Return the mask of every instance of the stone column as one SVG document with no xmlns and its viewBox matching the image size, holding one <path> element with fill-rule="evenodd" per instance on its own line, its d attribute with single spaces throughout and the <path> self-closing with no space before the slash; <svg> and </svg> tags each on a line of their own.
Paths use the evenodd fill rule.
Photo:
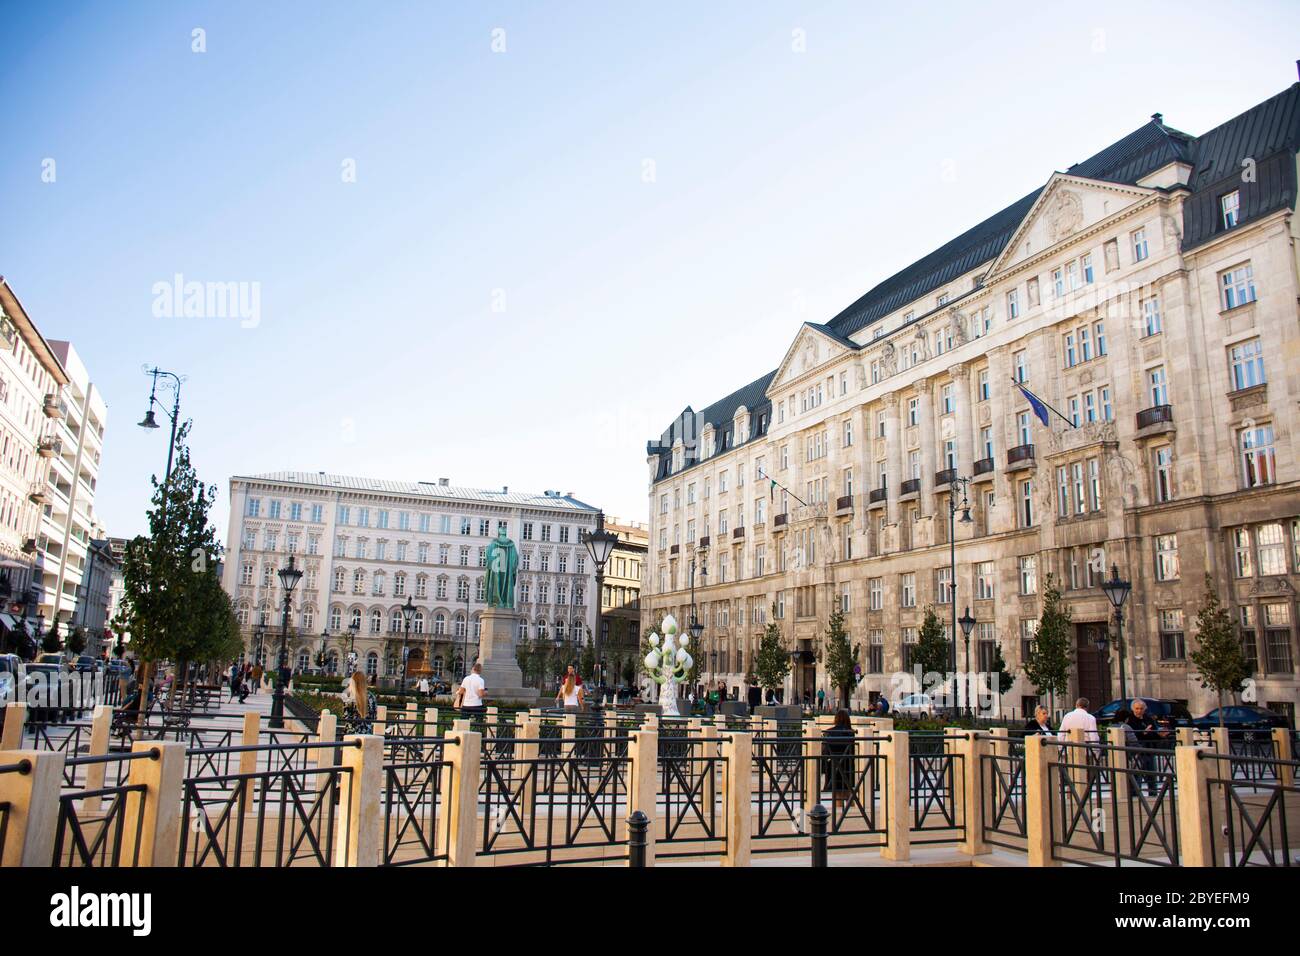
<svg viewBox="0 0 1300 956">
<path fill-rule="evenodd" d="M 631 733 L 629 742 L 630 766 L 628 777 L 628 796 L 627 813 L 629 817 L 638 810 L 645 814 L 648 819 L 646 855 L 646 866 L 653 866 L 655 862 L 655 845 L 657 818 L 658 734 L 656 730 L 642 730 Z"/>
<path fill-rule="evenodd" d="M 26 761 L 30 768 L 25 773 L 13 772 L 0 774 L 0 802 L 9 803 L 3 854 L 0 858 L 0 867 L 36 866 L 47 867 L 51 865 L 56 838 L 65 755 L 60 751 L 40 751 L 2 750 L 0 754 L 0 765 L 16 765 Z"/>
<path fill-rule="evenodd" d="M 1280 761 L 1291 761 L 1296 759 L 1292 751 L 1292 737 L 1289 728 L 1274 728 L 1272 732 L 1274 751 Z M 1294 768 L 1287 764 L 1279 764 L 1278 770 L 1279 785 L 1284 788 L 1294 787 Z"/>
<path fill-rule="evenodd" d="M 0 750 L 11 751 L 18 751 L 21 747 L 23 731 L 27 716 L 27 705 L 23 702 L 10 702 L 5 706 L 3 731 L 0 735 Z"/>
<path fill-rule="evenodd" d="M 91 738 L 88 756 L 102 756 L 108 753 L 113 707 L 100 703 L 93 710 Z M 84 790 L 91 791 L 102 789 L 104 785 L 106 764 L 100 763 L 86 766 Z M 90 797 L 83 802 L 86 814 L 95 814 L 100 812 L 102 797 Z"/>
<path fill-rule="evenodd" d="M 887 523 L 895 526 L 900 519 L 900 508 L 898 499 L 900 483 L 907 477 L 906 466 L 902 451 L 902 437 L 903 420 L 897 393 L 889 393 L 884 399 L 886 410 L 886 450 L 888 494 L 886 503 Z M 876 487 L 876 476 L 873 476 L 872 487 Z"/>
<path fill-rule="evenodd" d="M 1178 833 L 1181 865 L 1187 867 L 1208 867 L 1217 865 L 1212 848 L 1211 831 L 1212 796 L 1207 792 L 1210 760 L 1202 759 L 1197 747 L 1177 746 L 1175 750 L 1175 764 L 1177 788 Z"/>
<path fill-rule="evenodd" d="M 476 839 L 478 822 L 477 797 L 481 771 L 481 734 L 467 730 L 450 733 L 444 752 L 448 766 L 444 768 L 442 793 L 449 826 L 447 852 L 447 865 L 455 867 L 476 865 Z"/>
<path fill-rule="evenodd" d="M 1115 749 L 1108 752 L 1111 772 L 1111 784 L 1117 806 L 1126 806 L 1129 794 L 1129 784 L 1127 754 L 1123 749 Z M 1126 748 L 1126 735 L 1123 727 L 1111 726 L 1107 732 L 1107 743 L 1114 748 Z"/>
<path fill-rule="evenodd" d="M 934 384 L 932 379 L 922 379 L 916 382 L 916 389 L 919 400 L 919 432 L 921 467 L 921 492 L 919 496 L 922 514 L 933 516 L 935 512 L 935 497 L 934 476 L 937 469 L 937 446 L 938 438 L 937 417 L 933 394 Z"/>
<path fill-rule="evenodd" d="M 747 733 L 733 733 L 724 736 L 720 747 L 723 760 L 723 804 L 725 817 L 726 851 L 721 864 L 727 867 L 746 867 L 750 865 L 751 833 L 751 799 L 749 782 L 751 777 L 752 753 L 752 736 Z"/>
<path fill-rule="evenodd" d="M 334 865 L 342 867 L 373 867 L 379 865 L 384 854 L 382 809 L 384 745 L 382 738 L 374 735 L 349 735 L 344 738 L 344 743 L 353 744 L 340 749 L 340 766 L 351 772 L 340 775 L 340 795 L 338 809 Z"/>
<path fill-rule="evenodd" d="M 157 748 L 158 758 L 131 760 L 127 782 L 129 786 L 145 785 L 145 792 L 128 792 L 124 820 L 131 822 L 140 820 L 139 831 L 135 832 L 128 827 L 123 840 L 122 865 L 148 867 L 174 867 L 178 865 L 181 802 L 186 765 L 186 746 L 184 742 L 144 740 L 134 742 L 132 753 L 149 752 Z"/>
<path fill-rule="evenodd" d="M 954 733 L 964 733 L 964 739 L 953 741 L 953 752 L 960 755 L 961 770 L 964 837 L 959 846 L 960 852 L 972 856 L 988 854 L 992 849 L 984 842 L 982 804 L 984 794 L 980 786 L 983 755 L 991 752 L 991 743 L 976 732 L 954 729 Z"/>
<path fill-rule="evenodd" d="M 882 742 L 880 751 L 885 769 L 885 785 L 882 789 L 882 798 L 886 803 L 884 810 L 886 817 L 886 845 L 881 848 L 881 858 L 897 862 L 910 859 L 910 830 L 911 826 L 909 741 L 907 733 L 894 731 Z"/>
<path fill-rule="evenodd" d="M 1007 348 L 1003 346 L 988 352 L 990 391 L 989 406 L 993 445 L 994 475 L 1003 475 L 1006 463 L 1005 452 L 1011 445 L 1008 440 L 1008 423 L 1011 369 L 1008 364 Z M 1010 486 L 1002 476 L 994 480 L 996 506 L 985 514 L 986 526 L 989 534 L 1011 529 L 1014 525 L 1014 508 L 1006 507 L 1009 503 Z"/>
<path fill-rule="evenodd" d="M 1049 741 L 1044 735 L 1032 735 L 1024 737 L 1025 755 L 1024 784 L 1025 820 L 1029 865 L 1038 867 L 1059 866 L 1059 861 L 1053 860 L 1051 844 L 1051 818 L 1052 806 L 1049 767 L 1058 760 L 1058 748 L 1054 741 Z"/>
</svg>

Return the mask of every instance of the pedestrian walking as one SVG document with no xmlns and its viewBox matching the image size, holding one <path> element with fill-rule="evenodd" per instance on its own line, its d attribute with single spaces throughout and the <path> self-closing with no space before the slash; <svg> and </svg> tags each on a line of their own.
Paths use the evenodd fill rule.
<svg viewBox="0 0 1300 956">
<path fill-rule="evenodd" d="M 854 774 L 853 758 L 854 748 L 854 735 L 848 710 L 842 708 L 836 712 L 833 725 L 823 733 L 822 748 L 824 759 L 824 789 L 830 790 L 832 797 L 832 821 L 839 818 L 843 808 L 847 807 L 852 795 Z"/>
<path fill-rule="evenodd" d="M 1079 729 L 1084 730 L 1084 738 L 1086 743 L 1095 744 L 1099 742 L 1096 719 L 1088 710 L 1089 702 L 1087 698 L 1081 697 L 1076 700 L 1075 709 L 1067 713 L 1062 719 L 1059 729 L 1060 736 L 1068 737 L 1070 730 Z"/>
<path fill-rule="evenodd" d="M 817 692 L 817 710 L 820 712 L 824 711 L 825 707 L 825 697 L 826 697 L 824 688 L 819 688 Z"/>
<path fill-rule="evenodd" d="M 484 714 L 486 709 L 484 702 L 485 692 L 485 683 L 481 675 L 482 670 L 480 662 L 474 661 L 470 673 L 466 675 L 457 691 L 455 703 L 462 713 L 467 716 Z"/>
<path fill-rule="evenodd" d="M 1025 735 L 1029 736 L 1039 734 L 1047 736 L 1054 736 L 1054 732 L 1050 725 L 1050 721 L 1047 708 L 1041 704 L 1034 708 L 1034 713 L 1025 723 Z"/>
<path fill-rule="evenodd" d="M 575 667 L 571 664 L 567 668 L 566 672 L 556 697 L 556 702 L 564 707 L 582 707 L 585 695 L 581 678 L 576 674 Z"/>
<path fill-rule="evenodd" d="M 241 672 L 241 668 L 238 662 L 233 662 L 229 671 L 228 678 L 230 693 L 230 700 L 235 699 L 239 692 Z"/>
<path fill-rule="evenodd" d="M 1126 745 L 1148 751 L 1133 754 L 1131 763 L 1139 772 L 1139 785 L 1145 780 L 1148 795 L 1156 796 L 1159 781 L 1155 772 L 1155 755 L 1150 750 L 1163 747 L 1170 731 L 1161 727 L 1150 714 L 1146 701 L 1141 698 L 1134 698 L 1131 703 L 1131 710 L 1121 710 L 1123 717 L 1118 714 L 1116 719 L 1122 721 L 1126 729 Z M 1128 743 L 1130 732 L 1132 743 Z"/>
</svg>

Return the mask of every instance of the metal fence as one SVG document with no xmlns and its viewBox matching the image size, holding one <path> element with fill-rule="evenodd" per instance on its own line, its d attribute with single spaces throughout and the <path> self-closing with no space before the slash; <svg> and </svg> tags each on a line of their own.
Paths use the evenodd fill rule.
<svg viewBox="0 0 1300 956">
<path fill-rule="evenodd" d="M 110 867 L 139 865 L 147 784 L 118 783 L 93 789 L 79 789 L 61 794 L 51 865 L 55 867 Z M 127 767 L 135 760 L 159 760 L 160 753 L 156 748 L 128 753 L 73 758 L 64 762 L 86 767 L 97 764 L 119 764 L 118 780 L 128 777 Z"/>
<path fill-rule="evenodd" d="M 382 866 L 397 866 L 447 862 L 450 836 L 450 816 L 446 812 L 446 796 L 455 785 L 452 763 L 444 759 L 446 746 L 457 745 L 459 740 L 436 737 L 404 739 L 385 760 L 383 769 L 384 783 L 383 805 L 384 813 Z"/>
<path fill-rule="evenodd" d="M 1198 759 L 1214 760 L 1214 766 L 1207 775 L 1208 824 L 1211 856 L 1214 864 L 1232 867 L 1267 866 L 1291 867 L 1300 864 L 1293 856 L 1300 847 L 1297 819 L 1300 815 L 1300 787 L 1296 784 L 1300 761 L 1230 754 L 1225 755 L 1203 750 L 1198 752 Z"/>
<path fill-rule="evenodd" d="M 955 842 L 963 839 L 966 824 L 962 810 L 964 795 L 964 756 L 952 750 L 952 744 L 966 738 L 938 733 L 913 732 L 909 736 L 909 800 L 912 816 L 910 827 L 912 843 L 918 845 Z"/>
<path fill-rule="evenodd" d="M 655 837 L 657 857 L 667 858 L 680 857 L 721 856 L 727 852 L 727 835 L 724 795 L 732 782 L 729 776 L 729 763 L 720 751 L 721 738 L 678 735 L 670 743 L 666 754 L 662 749 L 657 761 L 658 776 L 657 799 L 660 825 Z"/>
</svg>

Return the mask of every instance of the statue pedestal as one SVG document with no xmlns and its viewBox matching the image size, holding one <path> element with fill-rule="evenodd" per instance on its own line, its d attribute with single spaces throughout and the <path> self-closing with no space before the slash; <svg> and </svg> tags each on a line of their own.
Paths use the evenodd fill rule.
<svg viewBox="0 0 1300 956">
<path fill-rule="evenodd" d="M 515 643 L 519 617 L 515 612 L 502 608 L 486 608 L 480 615 L 481 626 L 479 658 L 488 702 L 494 704 L 506 701 L 521 701 L 533 704 L 540 696 L 536 689 L 524 687 L 522 675 L 516 659 Z"/>
</svg>

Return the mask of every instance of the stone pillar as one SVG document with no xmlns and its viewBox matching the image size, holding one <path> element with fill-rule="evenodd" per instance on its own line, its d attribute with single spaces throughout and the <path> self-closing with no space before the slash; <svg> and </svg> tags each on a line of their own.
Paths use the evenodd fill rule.
<svg viewBox="0 0 1300 956">
<path fill-rule="evenodd" d="M 1274 751 L 1280 761 L 1292 761 L 1296 759 L 1292 751 L 1292 736 L 1289 728 L 1274 728 L 1272 732 Z M 1278 777 L 1280 786 L 1287 788 L 1293 787 L 1295 783 L 1294 768 L 1285 763 L 1278 766 Z"/>
<path fill-rule="evenodd" d="M 895 525 L 900 521 L 899 492 L 899 484 L 908 477 L 906 470 L 906 463 L 902 453 L 902 443 L 901 439 L 903 422 L 898 395 L 892 392 L 885 397 L 886 417 L 886 452 L 888 492 L 886 498 L 887 524 Z M 876 487 L 877 477 L 873 476 L 871 487 Z M 883 551 L 883 542 L 879 545 Z"/>
<path fill-rule="evenodd" d="M 9 751 L 16 751 L 21 749 L 23 730 L 27 717 L 27 705 L 23 702 L 10 702 L 5 706 L 3 730 L 0 734 L 0 750 Z"/>
<path fill-rule="evenodd" d="M 822 759 L 823 749 L 821 740 L 824 730 L 811 721 L 805 721 L 803 733 L 805 738 L 802 745 L 802 752 L 805 772 L 804 776 L 803 815 L 800 830 L 807 833 L 808 826 L 807 821 L 810 813 L 820 803 L 822 779 Z"/>
<path fill-rule="evenodd" d="M 937 446 L 938 442 L 937 411 L 933 398 L 934 383 L 932 379 L 922 379 L 915 382 L 916 392 L 919 399 L 919 431 L 921 470 L 921 491 L 919 497 L 922 515 L 935 516 L 935 495 L 934 476 L 937 470 Z M 933 536 L 927 540 L 927 544 L 934 542 Z"/>
<path fill-rule="evenodd" d="M 155 749 L 159 752 L 158 758 L 131 760 L 127 782 L 129 786 L 145 785 L 146 791 L 128 793 L 124 817 L 126 824 L 123 841 L 122 862 L 124 866 L 136 865 L 143 867 L 174 867 L 178 865 L 180 838 L 180 814 L 186 765 L 186 746 L 184 742 L 147 740 L 134 742 L 132 753 L 147 753 Z M 137 818 L 140 822 L 138 833 L 132 829 Z"/>
<path fill-rule="evenodd" d="M 1049 766 L 1057 762 L 1059 747 L 1043 735 L 1031 735 L 1024 738 L 1025 754 L 1024 778 L 1025 782 L 1025 820 L 1029 865 L 1043 867 L 1060 865 L 1051 855 L 1051 813 L 1052 807 Z"/>
<path fill-rule="evenodd" d="M 340 766 L 351 772 L 341 776 L 338 810 L 334 865 L 340 867 L 374 867 L 380 865 L 384 853 L 382 796 L 384 788 L 382 769 L 384 758 L 384 738 L 374 735 L 349 735 L 344 738 L 345 743 L 354 744 L 340 749 Z"/>
<path fill-rule="evenodd" d="M 964 837 L 959 846 L 960 852 L 972 856 L 988 854 L 992 849 L 984 842 L 982 805 L 983 793 L 980 786 L 982 757 L 991 750 L 990 742 L 973 731 L 964 731 L 964 739 L 951 742 L 955 753 L 960 755 L 961 770 Z"/>
<path fill-rule="evenodd" d="M 316 742 L 323 744 L 334 744 L 337 739 L 337 717 L 327 709 L 321 712 L 317 727 Z M 323 746 L 316 753 L 316 764 L 320 769 L 333 768 L 338 750 L 332 746 Z M 325 786 L 327 775 L 321 774 L 321 787 Z"/>
<path fill-rule="evenodd" d="M 517 723 L 517 738 L 523 742 L 516 744 L 514 748 L 516 759 L 526 762 L 519 765 L 519 774 L 526 774 L 530 765 L 525 761 L 536 761 L 539 757 L 540 745 L 537 741 L 540 737 L 540 723 L 535 717 L 527 716 L 521 713 L 518 717 L 525 718 Z M 521 783 L 521 793 L 519 799 L 519 812 L 521 819 L 528 820 L 532 818 L 536 787 Z M 534 771 L 540 775 L 540 770 Z"/>
<path fill-rule="evenodd" d="M 1112 790 L 1115 795 L 1116 805 L 1126 806 L 1129 796 L 1129 783 L 1127 753 L 1121 749 L 1108 751 Z M 1111 747 L 1125 748 L 1127 738 L 1123 727 L 1111 726 L 1107 732 L 1108 742 Z M 1139 786 L 1145 781 L 1140 781 Z"/>
<path fill-rule="evenodd" d="M 449 826 L 447 853 L 447 866 L 474 866 L 476 862 L 476 840 L 478 821 L 477 798 L 481 772 L 481 735 L 476 732 L 457 730 L 448 735 L 448 744 L 443 752 L 448 765 L 444 770 L 442 793 Z"/>
<path fill-rule="evenodd" d="M 1176 746 L 1195 746 L 1194 728 L 1190 727 L 1175 727 Z"/>
<path fill-rule="evenodd" d="M 895 731 L 882 743 L 880 751 L 885 769 L 885 785 L 882 789 L 882 797 L 886 804 L 884 808 L 886 817 L 887 845 L 881 848 L 881 857 L 895 862 L 910 860 L 910 830 L 911 826 L 909 741 L 907 733 Z"/>
<path fill-rule="evenodd" d="M 723 804 L 725 817 L 726 851 L 721 864 L 726 867 L 746 867 L 750 865 L 751 811 L 750 781 L 752 760 L 752 736 L 748 733 L 732 733 L 724 736 L 720 746 L 724 763 L 723 786 Z"/>
<path fill-rule="evenodd" d="M 992 728 L 991 732 L 991 753 L 998 758 L 1006 758 L 1010 756 L 1009 736 L 1007 728 Z"/>
<path fill-rule="evenodd" d="M 377 705 L 372 728 L 374 735 L 382 738 L 386 735 L 387 721 L 387 705 Z"/>
<path fill-rule="evenodd" d="M 1208 763 L 1214 758 L 1202 759 L 1198 747 L 1177 746 L 1175 752 L 1175 765 L 1177 788 L 1178 833 L 1181 865 L 1187 867 L 1208 867 L 1217 865 L 1212 848 L 1211 828 L 1212 797 L 1207 791 L 1209 775 Z"/>
<path fill-rule="evenodd" d="M 485 685 L 485 696 L 492 700 L 535 700 L 538 695 L 537 690 L 523 687 L 523 678 L 517 663 L 515 644 L 519 614 L 511 610 L 499 608 L 486 608 L 480 614 L 481 628 L 479 658 L 482 668 L 482 675 Z"/>
<path fill-rule="evenodd" d="M 88 756 L 105 756 L 108 751 L 113 709 L 110 705 L 100 704 L 95 706 L 91 722 L 92 726 Z M 84 789 L 90 791 L 103 789 L 107 764 L 98 763 L 86 766 Z M 83 808 L 88 815 L 98 813 L 102 803 L 102 797 L 92 797 L 84 799 Z"/>
<path fill-rule="evenodd" d="M 0 801 L 9 803 L 3 854 L 0 858 L 0 867 L 34 866 L 47 867 L 51 865 L 58 821 L 65 756 L 62 751 L 40 751 L 2 750 L 0 754 L 0 765 L 15 765 L 26 761 L 30 766 L 26 773 L 13 772 L 0 774 Z"/>
<path fill-rule="evenodd" d="M 1086 744 L 1085 731 L 1081 728 L 1073 728 L 1068 733 L 1068 742 L 1074 746 L 1060 748 L 1059 761 L 1071 766 L 1069 772 L 1073 786 L 1081 793 L 1085 792 L 1088 785 L 1088 771 L 1086 766 L 1088 762 L 1088 752 L 1084 745 Z"/>
<path fill-rule="evenodd" d="M 1230 738 L 1229 730 L 1225 727 L 1214 727 L 1212 730 L 1212 737 L 1214 748 L 1218 754 L 1226 757 L 1231 755 Z"/>
<path fill-rule="evenodd" d="M 967 476 L 973 474 L 974 422 L 973 412 L 974 398 L 970 381 L 970 365 L 963 363 L 951 367 L 950 372 L 953 382 L 956 405 L 956 435 L 957 467 L 958 473 Z"/>
<path fill-rule="evenodd" d="M 655 845 L 657 826 L 658 732 L 644 729 L 630 734 L 629 750 L 630 764 L 628 779 L 628 816 L 639 810 L 650 820 L 647 831 L 646 866 L 653 866 L 655 862 Z"/>
</svg>

